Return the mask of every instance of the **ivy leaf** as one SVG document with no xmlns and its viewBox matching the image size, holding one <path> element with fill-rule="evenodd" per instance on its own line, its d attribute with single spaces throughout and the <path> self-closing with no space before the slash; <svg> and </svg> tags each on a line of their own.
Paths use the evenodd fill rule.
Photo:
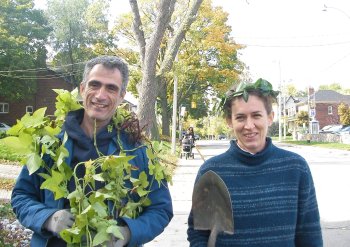
<svg viewBox="0 0 350 247">
<path fill-rule="evenodd" d="M 45 106 L 44 108 L 40 108 L 33 113 L 32 115 L 28 114 L 25 114 L 21 119 L 22 124 L 23 122 L 24 127 L 29 128 L 36 128 L 40 126 L 45 124 L 49 120 L 45 117 L 45 113 L 47 108 Z"/>
<path fill-rule="evenodd" d="M 93 204 L 92 207 L 97 214 L 102 218 L 103 218 L 107 217 L 108 214 L 107 214 L 105 205 L 104 205 L 99 202 L 97 202 Z"/>
<path fill-rule="evenodd" d="M 80 228 L 76 227 L 74 228 L 64 229 L 64 230 L 60 232 L 60 236 L 65 242 L 70 243 L 80 243 L 81 239 L 82 232 Z"/>
<path fill-rule="evenodd" d="M 148 194 L 150 191 L 144 190 L 144 188 L 140 187 L 139 186 L 136 190 L 137 194 L 141 197 L 142 197 Z"/>
<path fill-rule="evenodd" d="M 142 186 L 145 188 L 149 185 L 149 184 L 147 175 L 144 171 L 140 173 L 139 177 L 139 181 L 140 181 Z"/>
<path fill-rule="evenodd" d="M 118 226 L 114 225 L 112 225 L 108 227 L 106 231 L 107 233 L 112 234 L 118 239 L 124 239 L 124 237 L 121 233 Z"/>
<path fill-rule="evenodd" d="M 41 184 L 40 189 L 47 189 L 53 192 L 55 200 L 57 200 L 65 196 L 66 196 L 67 193 L 66 186 L 62 186 L 62 184 L 65 180 L 65 178 L 63 174 L 57 171 L 53 170 L 52 169 L 52 174 L 50 178 L 48 178 Z"/>
<path fill-rule="evenodd" d="M 69 155 L 69 154 L 68 150 L 64 146 L 68 138 L 68 136 L 66 132 L 65 131 L 64 136 L 61 146 L 57 149 L 56 154 L 58 154 L 58 157 L 56 159 L 56 163 L 59 168 L 64 162 L 66 157 L 67 158 Z"/>
<path fill-rule="evenodd" d="M 30 175 L 37 171 L 41 166 L 43 161 L 42 160 L 40 156 L 36 153 L 30 153 L 27 157 L 26 164 Z"/>
<path fill-rule="evenodd" d="M 98 173 L 100 174 L 96 174 L 92 176 L 96 181 L 104 182 L 105 180 L 102 173 Z"/>
<path fill-rule="evenodd" d="M 54 128 L 50 126 L 45 126 L 44 129 L 47 133 L 47 134 L 51 136 L 55 136 L 59 134 L 61 130 L 62 129 L 58 126 L 54 127 Z"/>
<path fill-rule="evenodd" d="M 106 231 L 106 229 L 99 229 L 99 230 L 95 236 L 93 240 L 93 246 L 96 246 L 101 244 L 105 242 L 110 240 L 110 236 Z"/>
<path fill-rule="evenodd" d="M 85 211 L 81 212 L 82 216 L 84 214 L 87 214 L 91 209 L 92 211 L 92 207 L 93 206 L 89 205 L 83 210 Z"/>
<path fill-rule="evenodd" d="M 243 98 L 246 103 L 248 100 L 249 95 L 246 89 L 245 91 L 244 89 L 243 94 Z"/>
<path fill-rule="evenodd" d="M 70 201 L 75 200 L 77 202 L 79 202 L 82 198 L 84 195 L 80 189 L 76 189 L 76 190 L 70 193 L 67 197 L 67 199 L 72 200 Z"/>
</svg>

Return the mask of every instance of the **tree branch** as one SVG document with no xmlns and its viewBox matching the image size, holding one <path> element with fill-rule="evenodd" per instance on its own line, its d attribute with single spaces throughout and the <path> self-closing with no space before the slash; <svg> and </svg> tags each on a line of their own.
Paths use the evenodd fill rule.
<svg viewBox="0 0 350 247">
<path fill-rule="evenodd" d="M 195 0 L 191 8 L 187 13 L 177 32 L 174 37 L 171 41 L 164 60 L 161 66 L 159 73 L 161 75 L 167 72 L 171 69 L 177 53 L 181 44 L 182 41 L 185 37 L 186 32 L 188 31 L 191 25 L 196 18 L 196 15 L 200 6 L 203 1 L 204 0 Z"/>
<path fill-rule="evenodd" d="M 145 55 L 146 43 L 143 28 L 141 19 L 138 6 L 137 0 L 129 0 L 129 1 L 133 15 L 134 15 L 133 22 L 133 29 L 136 36 L 136 39 L 138 43 L 140 50 L 141 64 L 145 63 L 144 62 Z"/>
</svg>

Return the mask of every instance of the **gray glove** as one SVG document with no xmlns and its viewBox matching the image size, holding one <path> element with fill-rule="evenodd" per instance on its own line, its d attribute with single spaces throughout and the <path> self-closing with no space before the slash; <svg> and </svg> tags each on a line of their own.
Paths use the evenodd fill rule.
<svg viewBox="0 0 350 247">
<path fill-rule="evenodd" d="M 74 221 L 74 217 L 70 212 L 69 210 L 65 209 L 61 210 L 59 210 L 57 211 L 45 221 L 44 225 L 44 229 L 53 233 L 56 235 L 57 235 L 63 230 L 69 228 L 73 225 Z"/>
<path fill-rule="evenodd" d="M 125 239 L 118 239 L 113 236 L 112 240 L 107 244 L 107 247 L 121 247 L 125 246 L 129 243 L 131 235 L 129 228 L 126 226 L 122 226 L 124 227 L 119 227 L 119 229 L 124 238 Z"/>
</svg>

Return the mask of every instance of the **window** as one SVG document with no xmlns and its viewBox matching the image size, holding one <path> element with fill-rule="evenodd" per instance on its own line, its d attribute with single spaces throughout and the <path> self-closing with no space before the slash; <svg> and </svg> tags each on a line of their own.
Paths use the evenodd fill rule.
<svg viewBox="0 0 350 247">
<path fill-rule="evenodd" d="M 332 110 L 332 106 L 328 106 L 328 115 L 332 115 L 333 114 Z"/>
<path fill-rule="evenodd" d="M 0 103 L 0 113 L 8 113 L 9 111 L 9 104 L 7 103 Z"/>
<path fill-rule="evenodd" d="M 26 106 L 26 113 L 28 113 L 32 114 L 33 112 L 33 106 Z"/>
</svg>

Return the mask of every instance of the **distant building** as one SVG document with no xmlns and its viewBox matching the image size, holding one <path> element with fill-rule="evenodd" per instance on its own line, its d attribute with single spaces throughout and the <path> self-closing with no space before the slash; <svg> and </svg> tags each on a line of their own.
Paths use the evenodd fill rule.
<svg viewBox="0 0 350 247">
<path fill-rule="evenodd" d="M 318 122 L 320 129 L 327 125 L 340 123 L 340 117 L 338 114 L 338 106 L 343 103 L 349 106 L 350 104 L 350 95 L 344 95 L 332 90 L 320 90 L 315 92 L 311 87 L 309 93 L 307 97 L 297 97 L 291 96 L 286 100 L 284 113 L 285 111 L 288 129 L 290 132 L 295 131 L 298 127 L 296 123 L 298 113 L 302 111 L 308 112 L 311 119 Z"/>
<path fill-rule="evenodd" d="M 45 71 L 39 72 L 37 75 L 37 92 L 34 94 L 29 96 L 28 99 L 22 100 L 9 101 L 3 97 L 0 97 L 0 122 L 3 122 L 11 126 L 17 122 L 17 119 L 19 119 L 27 113 L 32 113 L 38 109 L 45 107 L 47 106 L 46 115 L 54 115 L 56 108 L 55 104 L 57 95 L 52 89 L 64 89 L 70 91 L 72 91 L 74 88 L 73 84 L 69 82 L 66 78 L 64 78 L 58 73 L 52 70 L 48 69 Z M 138 103 L 138 101 L 131 93 L 127 92 L 123 102 L 128 104 L 128 110 L 136 112 Z"/>
<path fill-rule="evenodd" d="M 46 114 L 49 115 L 53 115 L 56 108 L 55 105 L 57 94 L 51 89 L 63 89 L 71 91 L 73 89 L 73 85 L 59 74 L 52 70 L 48 69 L 46 71 L 42 71 L 37 73 L 37 92 L 33 95 L 29 95 L 28 99 L 11 101 L 3 97 L 0 97 L 0 121 L 8 124 L 12 126 L 16 123 L 16 120 L 21 118 L 27 113 L 31 113 L 42 107 L 47 107 Z"/>
</svg>

